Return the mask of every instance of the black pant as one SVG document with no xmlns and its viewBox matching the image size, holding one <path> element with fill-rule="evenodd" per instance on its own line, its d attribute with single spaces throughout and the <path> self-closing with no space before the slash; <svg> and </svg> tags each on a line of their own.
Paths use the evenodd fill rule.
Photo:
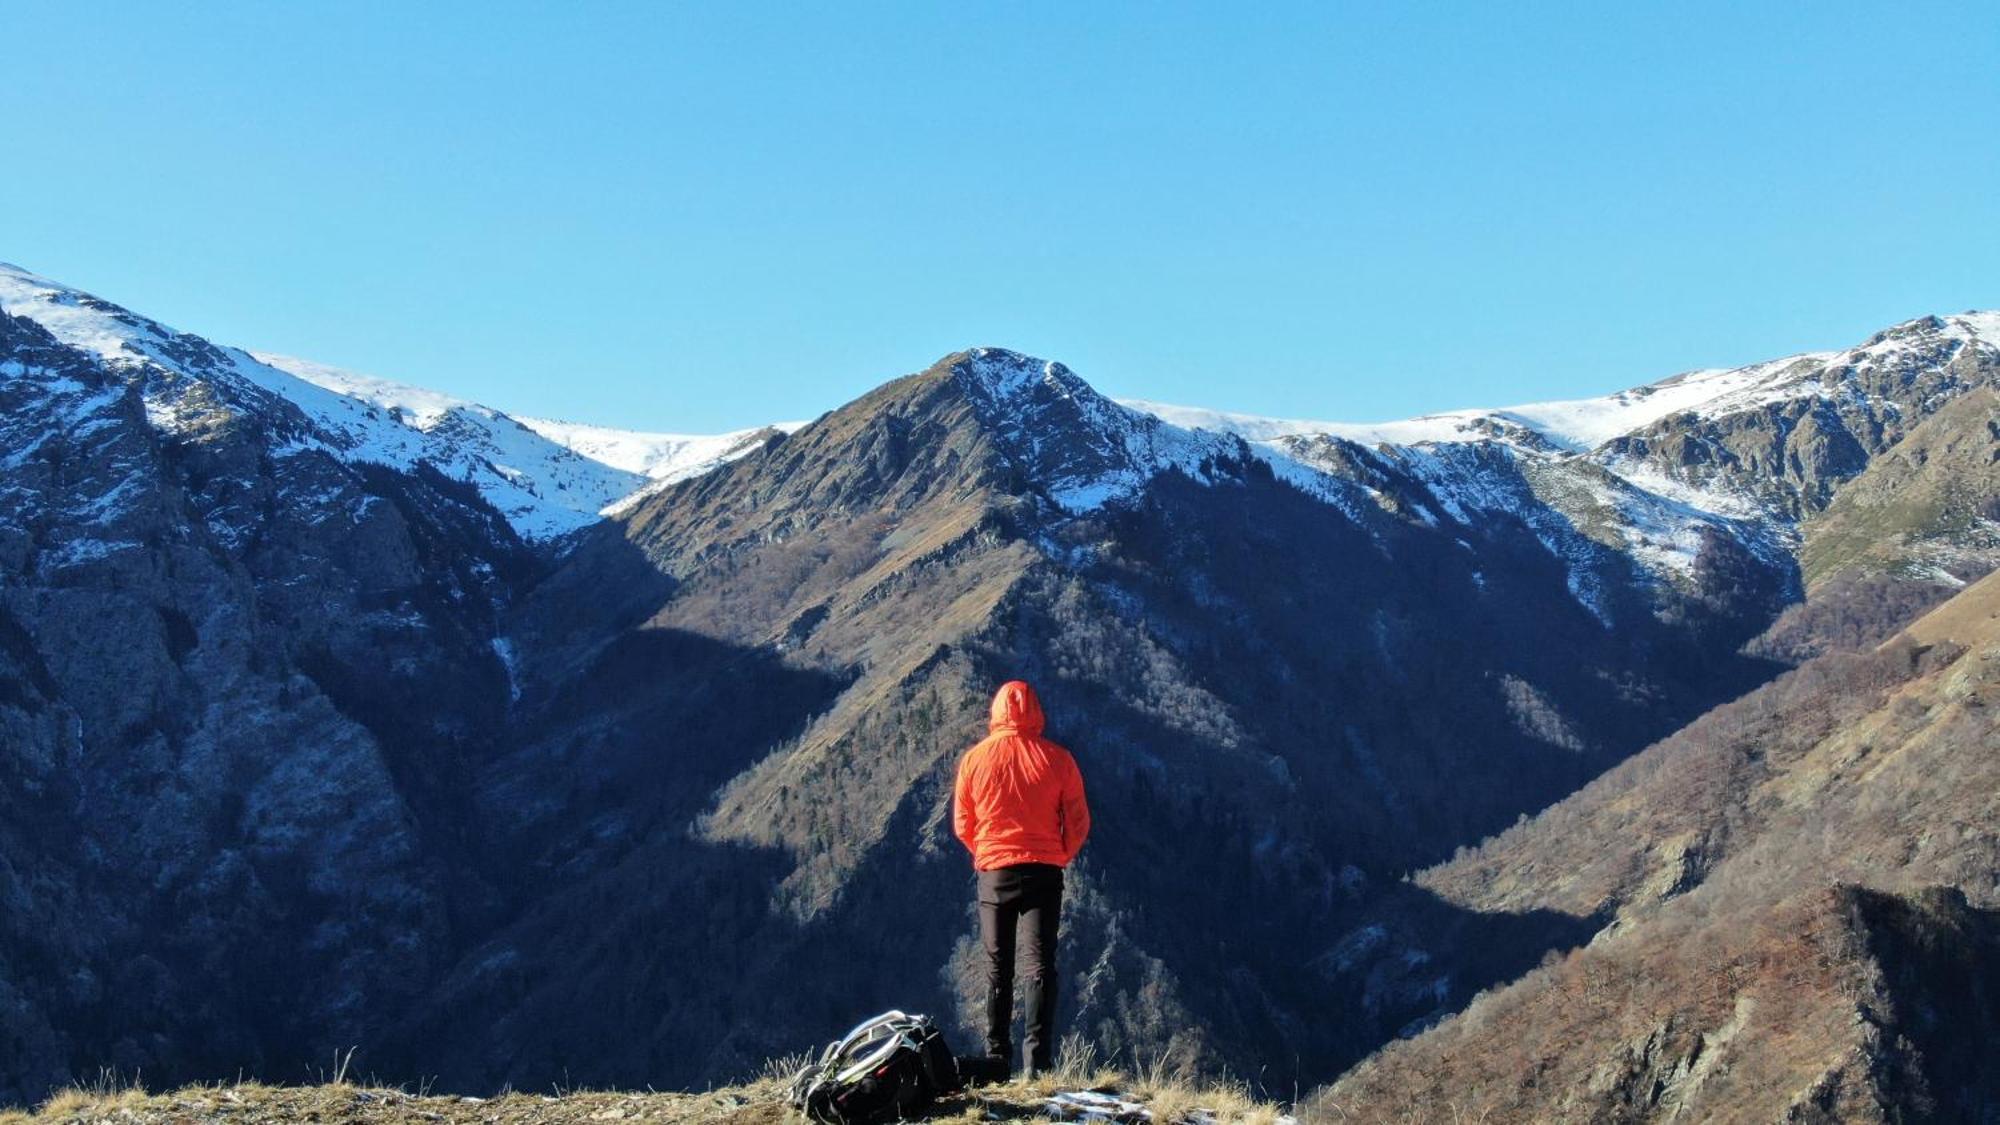
<svg viewBox="0 0 2000 1125">
<path fill-rule="evenodd" d="M 978 873 L 978 901 L 981 936 L 986 956 L 988 995 L 987 1049 L 990 1055 L 1011 1059 L 1012 1002 L 1018 939 L 1019 970 L 1026 986 L 1026 1051 L 1028 1066 L 1044 1070 L 1053 1066 L 1057 980 L 1056 957 L 1064 869 L 1049 864 L 1021 864 Z"/>
</svg>

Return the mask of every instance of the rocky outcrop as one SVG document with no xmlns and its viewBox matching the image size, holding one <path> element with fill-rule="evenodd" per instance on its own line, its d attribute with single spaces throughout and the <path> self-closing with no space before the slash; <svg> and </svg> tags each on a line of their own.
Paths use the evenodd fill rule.
<svg viewBox="0 0 2000 1125">
<path fill-rule="evenodd" d="M 1965 318 L 1926 317 L 1897 326 L 1848 351 L 1801 357 L 1759 388 L 1755 398 L 1695 412 L 1676 413 L 1606 444 L 1597 454 L 1610 465 L 1638 464 L 1698 492 L 1746 498 L 1763 509 L 1796 521 L 1825 509 L 1840 488 L 1934 412 L 1974 388 L 2000 386 L 2000 342 L 1988 339 Z"/>
</svg>

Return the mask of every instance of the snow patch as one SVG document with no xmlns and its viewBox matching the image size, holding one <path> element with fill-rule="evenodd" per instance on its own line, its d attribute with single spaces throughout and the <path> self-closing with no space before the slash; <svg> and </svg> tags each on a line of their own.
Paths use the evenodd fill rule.
<svg viewBox="0 0 2000 1125">
<path fill-rule="evenodd" d="M 1232 437 L 1176 426 L 1108 399 L 1062 365 L 999 348 L 973 348 L 957 369 L 998 435 L 1043 485 L 1050 498 L 1064 510 L 1079 515 L 1131 496 L 1160 474 L 1176 470 L 1203 483 L 1215 483 L 1220 464 L 1243 460 L 1248 450 Z"/>
<path fill-rule="evenodd" d="M 775 434 L 792 434 L 809 423 L 802 421 L 790 421 L 715 435 L 693 435 L 639 432 L 586 424 L 521 416 L 516 419 L 532 431 L 586 458 L 663 483 L 693 477 L 745 454 Z"/>
<path fill-rule="evenodd" d="M 1755 403 L 1757 394 L 1798 364 L 1824 363 L 1837 353 L 1808 353 L 1735 369 L 1696 370 L 1611 395 L 1498 408 L 1457 410 L 1380 423 L 1353 423 L 1272 418 L 1128 399 L 1125 405 L 1181 426 L 1234 434 L 1252 441 L 1269 441 L 1288 436 L 1323 434 L 1369 446 L 1494 441 L 1536 449 L 1584 452 L 1672 415 L 1690 410 L 1739 409 Z"/>
<path fill-rule="evenodd" d="M 507 677 L 510 702 L 518 702 L 521 697 L 521 688 L 519 682 L 519 668 L 517 654 L 511 641 L 507 638 L 497 635 L 489 642 Z"/>
</svg>

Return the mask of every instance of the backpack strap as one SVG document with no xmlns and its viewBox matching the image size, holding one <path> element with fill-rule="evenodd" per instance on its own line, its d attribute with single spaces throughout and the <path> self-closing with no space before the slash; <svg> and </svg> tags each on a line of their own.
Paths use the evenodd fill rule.
<svg viewBox="0 0 2000 1125">
<path fill-rule="evenodd" d="M 851 1047 L 872 1037 L 882 1029 L 911 1022 L 912 1017 L 899 1010 L 891 1010 L 864 1021 L 856 1026 L 844 1037 L 829 1048 L 829 1053 L 836 1056 L 845 1054 Z"/>
</svg>

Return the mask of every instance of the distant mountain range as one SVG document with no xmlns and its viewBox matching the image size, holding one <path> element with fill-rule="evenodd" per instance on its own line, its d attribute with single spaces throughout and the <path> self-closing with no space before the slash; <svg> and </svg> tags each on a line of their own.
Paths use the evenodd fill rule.
<svg viewBox="0 0 2000 1125">
<path fill-rule="evenodd" d="M 1401 421 L 1359 424 L 1278 419 L 1130 400 L 1100 420 L 1109 426 L 1129 411 L 1156 417 L 1181 431 L 1205 431 L 1242 437 L 1284 472 L 1305 478 L 1313 468 L 1341 475 L 1346 467 L 1331 447 L 1347 444 L 1404 451 L 1498 444 L 1524 457 L 1555 463 L 1579 459 L 1607 470 L 1652 508 L 1673 501 L 1715 516 L 1797 516 L 1825 499 L 1826 458 L 1845 450 L 1777 450 L 1781 465 L 1764 464 L 1738 450 L 1714 449 L 1705 457 L 1655 447 L 1697 433 L 1708 439 L 1761 416 L 1787 416 L 1816 440 L 1822 412 L 1852 431 L 1896 433 L 1909 417 L 1912 395 L 1951 395 L 1966 384 L 1942 359 L 1948 353 L 2000 346 L 2000 311 L 1906 321 L 1848 350 L 1807 353 L 1738 368 L 1691 371 L 1600 398 L 1448 412 Z M 319 427 L 317 438 L 346 459 L 406 467 L 425 460 L 475 484 L 525 539 L 549 540 L 615 513 L 661 485 L 706 472 L 806 423 L 785 422 L 719 435 L 659 434 L 520 416 L 408 385 L 277 354 L 216 348 L 55 282 L 0 263 L 0 299 L 13 315 L 30 316 L 63 343 L 112 362 L 171 361 L 174 341 L 212 348 L 203 372 L 212 379 L 234 378 L 286 398 Z M 1134 450 L 1135 482 L 1173 463 L 1175 452 Z M 160 387 L 149 401 L 155 422 L 170 429 L 177 418 L 172 387 Z M 1114 494 L 1081 485 L 1065 506 L 1091 506 Z M 1021 377 L 1069 380 L 1089 390 L 1058 364 Z M 1931 371 L 1930 386 L 1903 385 L 1916 370 Z M 1479 499 L 1441 493 L 1446 504 Z"/>
<path fill-rule="evenodd" d="M 0 270 L 0 1038 L 0 1098 L 25 1098 L 108 1064 L 169 1081 L 247 1071 L 288 1079 L 347 1043 L 382 1077 L 437 1076 L 448 1087 L 687 1084 L 738 1076 L 885 1006 L 969 1012 L 969 873 L 944 826 L 949 772 L 1000 679 L 1031 678 L 1084 767 L 1101 826 L 1072 881 L 1065 1017 L 1104 1053 L 1224 1066 L 1281 1086 L 1332 1079 L 1401 1034 L 1445 1027 L 1466 1001 L 1617 923 L 1616 910 L 1537 891 L 1506 907 L 1427 870 L 1545 807 L 1596 792 L 1621 762 L 1802 662 L 1852 660 L 2000 563 L 1994 468 L 2000 315 L 1909 320 L 1854 348 L 1675 378 L 1604 398 L 1352 427 L 1110 401 L 1062 365 L 991 347 L 956 353 L 815 420 L 711 437 L 647 435 L 535 419 L 177 332 L 79 291 L 7 267 Z M 1991 909 L 1991 887 L 1965 875 L 1966 910 Z"/>
</svg>

